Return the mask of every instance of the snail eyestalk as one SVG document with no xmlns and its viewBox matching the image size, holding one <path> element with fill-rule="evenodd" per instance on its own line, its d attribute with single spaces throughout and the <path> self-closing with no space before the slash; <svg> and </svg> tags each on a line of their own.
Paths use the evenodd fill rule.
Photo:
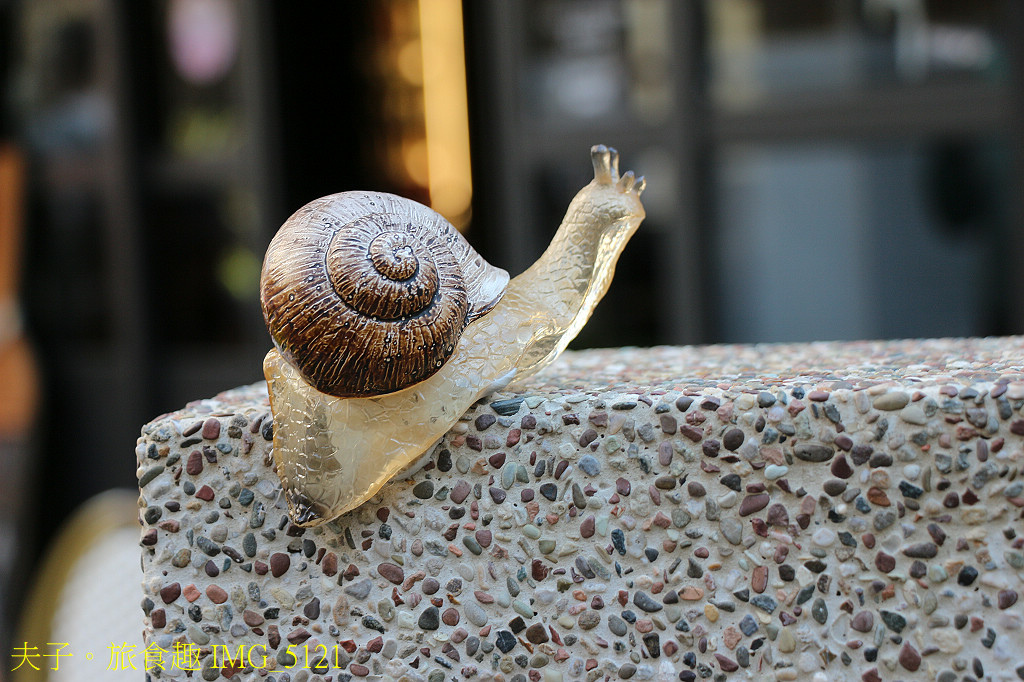
<svg viewBox="0 0 1024 682">
<path fill-rule="evenodd" d="M 617 151 L 600 145 L 591 149 L 595 178 L 574 197 L 557 232 L 544 254 L 526 271 L 509 282 L 503 296 L 487 311 L 466 326 L 447 360 L 428 378 L 405 388 L 378 396 L 341 398 L 322 393 L 309 384 L 276 348 L 267 354 L 264 364 L 274 418 L 274 457 L 294 522 L 303 526 L 316 526 L 360 505 L 437 442 L 475 401 L 511 380 L 521 381 L 553 361 L 578 333 L 609 286 L 619 254 L 646 214 L 639 200 L 645 181 L 629 172 L 619 176 Z"/>
</svg>

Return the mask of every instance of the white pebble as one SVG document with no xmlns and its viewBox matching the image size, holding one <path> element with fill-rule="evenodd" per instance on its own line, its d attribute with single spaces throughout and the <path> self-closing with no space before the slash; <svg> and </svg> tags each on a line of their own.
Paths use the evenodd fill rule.
<svg viewBox="0 0 1024 682">
<path fill-rule="evenodd" d="M 1012 382 L 1007 385 L 1006 397 L 1011 400 L 1015 400 L 1024 399 L 1024 383 L 1020 382 Z"/>
<path fill-rule="evenodd" d="M 820 528 L 812 535 L 812 541 L 819 546 L 826 547 L 832 544 L 836 537 L 836 533 L 827 528 Z"/>
<path fill-rule="evenodd" d="M 798 660 L 798 667 L 801 672 L 808 673 L 817 670 L 818 666 L 818 659 L 814 654 L 808 651 L 804 651 L 800 656 Z"/>
</svg>

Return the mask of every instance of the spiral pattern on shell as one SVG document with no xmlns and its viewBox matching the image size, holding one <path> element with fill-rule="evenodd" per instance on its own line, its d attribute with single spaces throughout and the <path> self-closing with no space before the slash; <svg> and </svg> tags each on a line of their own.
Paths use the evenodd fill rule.
<svg viewBox="0 0 1024 682">
<path fill-rule="evenodd" d="M 287 220 L 268 247 L 261 280 L 261 296 L 268 329 L 280 352 L 310 384 L 322 392 L 341 397 L 368 396 L 393 392 L 424 380 L 440 369 L 455 349 L 462 331 L 469 322 L 491 309 L 504 292 L 508 274 L 488 264 L 441 215 L 413 201 L 385 193 L 347 192 L 318 199 L 300 209 Z"/>
</svg>

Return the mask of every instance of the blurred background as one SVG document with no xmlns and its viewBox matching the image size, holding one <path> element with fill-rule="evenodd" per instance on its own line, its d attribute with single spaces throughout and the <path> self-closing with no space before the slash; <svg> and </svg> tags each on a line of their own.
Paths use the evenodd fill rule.
<svg viewBox="0 0 1024 682">
<path fill-rule="evenodd" d="M 588 149 L 597 142 L 618 147 L 624 166 L 647 176 L 647 219 L 621 258 L 614 285 L 573 347 L 1006 334 L 1024 330 L 1024 3 L 1014 0 L 472 0 L 364 0 L 328 3 L 255 0 L 0 0 L 0 543 L 1 621 L 9 623 L 37 554 L 70 511 L 101 489 L 135 486 L 133 449 L 140 425 L 187 402 L 260 378 L 261 360 L 269 346 L 256 291 L 263 251 L 282 220 L 308 200 L 345 189 L 378 189 L 417 198 L 448 216 L 489 261 L 517 274 L 542 252 L 573 194 L 592 177 Z"/>
</svg>

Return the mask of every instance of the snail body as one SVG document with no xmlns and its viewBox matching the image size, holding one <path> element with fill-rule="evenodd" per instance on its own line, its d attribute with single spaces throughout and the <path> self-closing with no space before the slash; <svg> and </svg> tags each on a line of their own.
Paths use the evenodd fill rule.
<svg viewBox="0 0 1024 682">
<path fill-rule="evenodd" d="M 501 286 L 501 275 L 469 261 L 484 283 L 480 307 L 488 309 L 467 322 L 446 361 L 426 378 L 389 393 L 338 398 L 317 389 L 284 355 L 301 347 L 287 339 L 269 352 L 263 364 L 274 415 L 274 457 L 294 522 L 301 526 L 314 526 L 338 516 L 372 497 L 384 484 L 427 451 L 473 403 L 485 395 L 535 373 L 556 358 L 581 329 L 610 284 L 618 256 L 645 216 L 639 197 L 645 183 L 630 172 L 619 177 L 617 152 L 599 145 L 590 150 L 596 177 L 575 196 L 551 244 L 536 263 L 508 283 L 503 295 L 493 296 Z"/>
</svg>

